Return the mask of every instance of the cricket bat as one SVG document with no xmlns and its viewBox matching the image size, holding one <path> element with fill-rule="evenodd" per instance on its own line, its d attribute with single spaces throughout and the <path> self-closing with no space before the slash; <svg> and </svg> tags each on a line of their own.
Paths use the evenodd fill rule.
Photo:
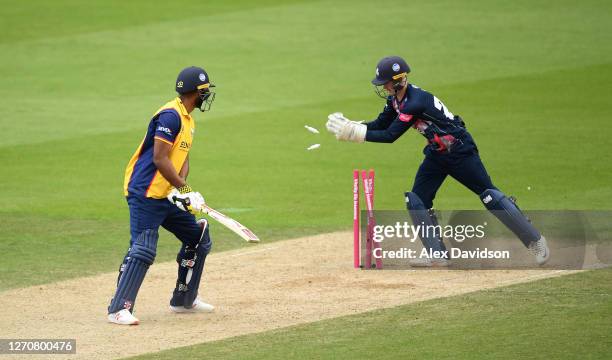
<svg viewBox="0 0 612 360">
<path fill-rule="evenodd" d="M 227 228 L 235 233 L 248 242 L 259 242 L 260 240 L 252 231 L 237 221 L 218 211 L 212 208 L 205 204 L 201 211 L 201 212 L 207 215 L 223 225 Z"/>
</svg>

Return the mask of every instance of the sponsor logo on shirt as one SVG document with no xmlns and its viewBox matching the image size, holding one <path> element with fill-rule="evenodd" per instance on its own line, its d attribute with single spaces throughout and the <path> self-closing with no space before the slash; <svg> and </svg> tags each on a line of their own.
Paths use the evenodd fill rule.
<svg viewBox="0 0 612 360">
<path fill-rule="evenodd" d="M 409 122 L 411 121 L 413 116 L 409 114 L 400 113 L 399 116 L 399 120 L 403 122 Z"/>
<path fill-rule="evenodd" d="M 180 145 L 180 149 L 183 149 L 188 150 L 190 148 L 191 144 L 185 141 L 181 141 Z"/>
<path fill-rule="evenodd" d="M 169 128 L 161 126 L 158 126 L 157 129 L 157 131 L 160 131 L 170 136 L 172 136 L 172 132 Z"/>
</svg>

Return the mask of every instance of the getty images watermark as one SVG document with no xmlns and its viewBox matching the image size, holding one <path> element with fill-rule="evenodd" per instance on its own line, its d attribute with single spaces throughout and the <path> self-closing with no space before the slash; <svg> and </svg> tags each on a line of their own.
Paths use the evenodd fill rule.
<svg viewBox="0 0 612 360">
<path fill-rule="evenodd" d="M 422 223 L 418 225 L 414 225 L 406 221 L 402 222 L 399 221 L 392 225 L 374 225 L 372 231 L 372 240 L 380 244 L 386 238 L 399 239 L 403 239 L 411 243 L 418 241 L 423 238 L 451 238 L 458 242 L 462 242 L 469 239 L 484 239 L 486 235 L 485 229 L 488 224 L 487 222 L 477 225 L 426 225 Z M 395 250 L 385 250 L 381 247 L 374 247 L 372 254 L 374 258 L 383 259 L 417 259 L 421 258 L 440 259 L 510 259 L 511 255 L 510 251 L 506 250 L 489 250 L 488 248 L 469 250 L 463 250 L 457 247 L 452 248 L 449 250 L 436 250 L 424 248 L 417 250 L 413 248 L 405 247 Z"/>
<path fill-rule="evenodd" d="M 388 269 L 414 269 L 414 264 L 420 260 L 435 259 L 449 260 L 444 269 L 536 269 L 544 267 L 550 269 L 583 269 L 612 266 L 612 211 L 525 211 L 526 215 L 542 235 L 546 237 L 551 256 L 544 266 L 537 263 L 533 252 L 491 212 L 484 210 L 466 210 L 436 211 L 438 224 L 413 223 L 407 211 L 378 210 L 373 212 L 374 223 L 368 226 L 368 215 L 366 211 L 361 212 L 359 247 L 355 252 L 359 262 L 359 266 L 365 269 L 377 268 Z"/>
</svg>

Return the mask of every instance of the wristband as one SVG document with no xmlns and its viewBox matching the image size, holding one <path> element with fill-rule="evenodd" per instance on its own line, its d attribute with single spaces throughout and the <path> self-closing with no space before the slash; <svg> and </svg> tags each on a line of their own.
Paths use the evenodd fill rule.
<svg viewBox="0 0 612 360">
<path fill-rule="evenodd" d="M 193 192 L 192 188 L 187 184 L 186 184 L 176 189 L 178 190 L 180 194 L 185 194 L 191 192 Z"/>
</svg>

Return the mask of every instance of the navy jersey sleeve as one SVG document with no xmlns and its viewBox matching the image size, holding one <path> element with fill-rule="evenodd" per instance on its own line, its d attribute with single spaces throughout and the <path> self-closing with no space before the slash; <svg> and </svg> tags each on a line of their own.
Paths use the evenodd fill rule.
<svg viewBox="0 0 612 360">
<path fill-rule="evenodd" d="M 164 141 L 168 143 L 173 144 L 177 136 L 180 131 L 180 119 L 178 115 L 175 111 L 162 111 L 159 115 L 155 121 L 155 133 L 154 137 L 160 140 Z"/>
<path fill-rule="evenodd" d="M 388 128 L 395 119 L 397 115 L 396 111 L 394 110 L 390 100 L 387 100 L 387 103 L 383 110 L 376 119 L 371 122 L 366 123 L 368 130 L 383 130 Z"/>
<path fill-rule="evenodd" d="M 396 140 L 402 135 L 412 126 L 413 122 L 411 117 L 405 117 L 401 115 L 388 126 L 388 128 L 381 130 L 373 130 L 367 129 L 365 140 L 369 142 L 388 143 L 392 143 Z"/>
</svg>

